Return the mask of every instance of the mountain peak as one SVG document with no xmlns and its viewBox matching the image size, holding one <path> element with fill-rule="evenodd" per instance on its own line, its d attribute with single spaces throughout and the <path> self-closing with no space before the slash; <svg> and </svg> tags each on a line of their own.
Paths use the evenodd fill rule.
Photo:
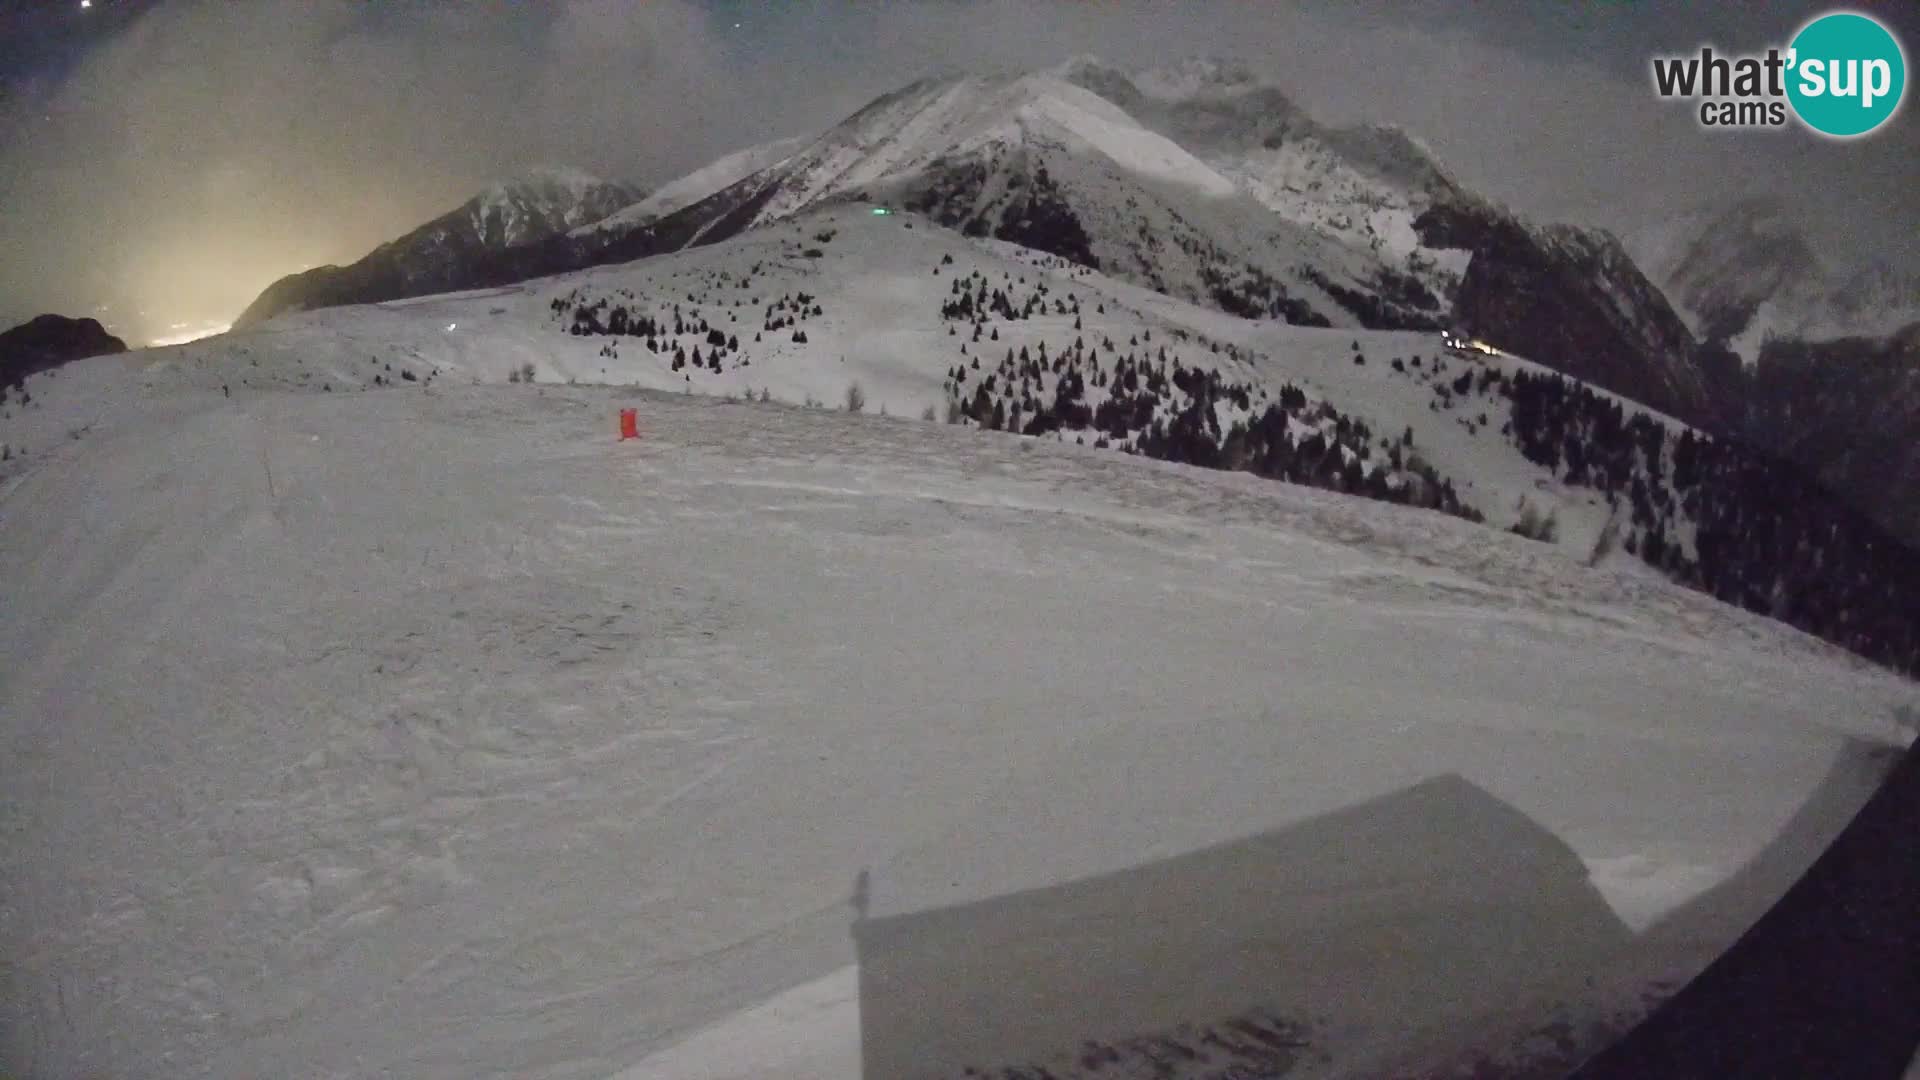
<svg viewBox="0 0 1920 1080">
<path fill-rule="evenodd" d="M 1124 76 L 1125 72 L 1094 54 L 1081 53 L 1043 72 L 1068 82 L 1076 82 L 1085 76 L 1101 77 L 1112 75 Z"/>
<path fill-rule="evenodd" d="M 610 189 L 626 189 L 627 185 L 607 180 L 577 167 L 565 165 L 539 165 L 494 181 L 474 197 L 477 202 L 495 201 L 509 197 L 586 200 L 598 192 Z"/>
<path fill-rule="evenodd" d="M 1265 82 L 1243 60 L 1197 55 L 1172 64 L 1146 69 L 1135 74 L 1133 81 L 1147 96 L 1173 101 L 1210 97 L 1235 96 L 1266 86 Z"/>
<path fill-rule="evenodd" d="M 1428 144 L 1396 124 L 1368 123 L 1341 128 L 1324 129 L 1320 139 L 1339 151 L 1355 166 L 1387 180 L 1435 194 L 1459 195 L 1459 184 Z"/>
<path fill-rule="evenodd" d="M 706 198 L 789 158 L 814 141 L 815 135 L 804 135 L 785 138 L 745 148 L 726 155 L 693 172 L 660 187 L 644 198 L 635 201 L 605 217 L 571 230 L 573 236 L 617 235 L 644 225 Z"/>
<path fill-rule="evenodd" d="M 644 197 L 645 192 L 631 186 L 605 180 L 571 166 L 541 166 L 495 182 L 474 197 L 460 210 L 486 246 L 497 248 L 526 243 L 600 219 Z"/>
</svg>

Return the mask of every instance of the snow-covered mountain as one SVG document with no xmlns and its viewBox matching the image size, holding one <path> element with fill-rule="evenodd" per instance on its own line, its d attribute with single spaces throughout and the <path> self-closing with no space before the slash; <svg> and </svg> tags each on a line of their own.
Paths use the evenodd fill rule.
<svg viewBox="0 0 1920 1080">
<path fill-rule="evenodd" d="M 1041 71 L 928 79 L 882 96 L 818 137 L 782 141 L 737 152 L 600 221 L 468 262 L 458 286 L 488 286 L 711 243 L 833 203 L 876 202 L 923 212 L 941 225 L 1055 254 L 1173 297 L 1252 317 L 1328 327 L 1432 329 L 1451 324 L 1514 352 L 1572 358 L 1572 373 L 1694 420 L 1709 416 L 1687 329 L 1609 236 L 1598 232 L 1530 224 L 1464 189 L 1415 138 L 1395 128 L 1322 126 L 1242 65 L 1205 60 L 1130 72 L 1084 57 Z"/>
<path fill-rule="evenodd" d="M 1381 125 L 1334 127 L 1319 124 L 1244 64 L 1202 59 L 1129 75 L 1086 57 L 1064 66 L 1065 77 L 1099 91 L 1150 127 L 1180 141 L 1278 215 L 1381 257 L 1386 266 L 1365 291 L 1392 298 L 1403 273 L 1447 300 L 1450 323 L 1513 352 L 1553 358 L 1572 374 L 1697 421 L 1711 416 L 1689 333 L 1614 238 L 1602 231 L 1530 223 L 1465 189 L 1418 139 L 1397 127 Z M 1365 300 L 1347 306 L 1364 311 Z"/>
<path fill-rule="evenodd" d="M 1060 67 L 1061 77 L 1104 96 L 1147 127 L 1179 142 L 1277 213 L 1376 252 L 1390 251 L 1404 256 L 1420 246 L 1410 220 L 1437 199 L 1457 198 L 1463 190 L 1426 147 L 1399 128 L 1374 124 L 1342 128 L 1319 125 L 1278 88 L 1263 81 L 1246 65 L 1204 58 L 1130 73 L 1082 56 Z"/>
<path fill-rule="evenodd" d="M 1873 261 L 1843 272 L 1818 256 L 1792 206 L 1775 197 L 1750 197 L 1691 211 L 1643 229 L 1634 237 L 1635 250 L 1702 339 L 1725 359 L 1709 371 L 1722 428 L 1802 466 L 1906 539 L 1920 538 L 1920 319 L 1920 274 Z"/>
<path fill-rule="evenodd" d="M 649 195 L 603 218 L 575 228 L 568 235 L 590 239 L 597 235 L 611 234 L 620 235 L 679 210 L 764 169 L 777 165 L 807 144 L 809 138 L 797 136 L 761 144 L 728 154 L 701 168 L 659 188 Z"/>
<path fill-rule="evenodd" d="M 1375 253 L 1327 230 L 1274 213 L 1228 176 L 1166 136 L 1147 128 L 1106 98 L 1051 71 L 1000 77 L 971 76 L 917 83 L 877 100 L 781 163 L 741 180 L 615 246 L 619 254 L 640 254 L 716 240 L 836 201 L 875 201 L 919 211 L 971 235 L 993 235 L 1113 272 L 1175 296 L 1301 323 L 1354 326 L 1367 322 L 1438 326 L 1443 304 L 1430 285 L 1407 273 L 1408 251 Z M 1383 296 L 1379 280 L 1402 286 L 1399 293 Z"/>
<path fill-rule="evenodd" d="M 1824 272 L 1806 237 L 1778 199 L 1752 196 L 1722 206 L 1693 211 L 1642 230 L 1634 240 L 1646 268 L 1702 337 L 1731 342 L 1741 338 L 1755 321 L 1762 305 L 1772 301 L 1778 309 L 1804 309 L 1817 300 L 1824 288 Z"/>
<path fill-rule="evenodd" d="M 1823 340 L 1851 336 L 1884 337 L 1920 319 L 1920 273 L 1875 260 L 1847 269 L 1830 266 L 1816 253 L 1793 207 L 1775 196 L 1752 196 L 1694 209 L 1640 229 L 1631 240 L 1637 257 L 1702 339 L 1725 343 L 1745 364 L 1752 365 L 1769 339 Z"/>
<path fill-rule="evenodd" d="M 492 184 L 455 213 L 465 215 L 464 229 L 448 229 L 453 236 L 470 236 L 486 248 L 499 249 L 535 242 L 605 216 L 613 208 L 629 205 L 645 193 L 629 185 L 607 181 L 573 168 L 539 169 L 517 178 Z"/>
<path fill-rule="evenodd" d="M 1364 132 L 1330 136 L 1308 125 L 1298 143 L 1277 143 L 1269 119 L 1277 91 L 1256 85 L 1233 97 L 1152 104 L 1121 72 L 1083 59 L 1052 70 L 997 77 L 973 76 L 924 81 L 880 98 L 777 166 L 747 177 L 621 250 L 642 251 L 714 240 L 833 201 L 881 201 L 921 211 L 970 235 L 990 235 L 1068 257 L 1180 298 L 1305 325 L 1438 327 L 1466 255 L 1425 247 L 1410 225 L 1445 183 L 1437 166 L 1413 164 L 1408 173 L 1436 179 L 1431 189 L 1382 167 Z M 1168 75 L 1149 72 L 1141 77 L 1157 87 Z"/>
<path fill-rule="evenodd" d="M 1240 314 L 1306 325 L 1429 328 L 1451 323 L 1517 352 L 1573 358 L 1573 373 L 1681 415 L 1703 420 L 1709 405 L 1686 328 L 1613 238 L 1598 231 L 1533 225 L 1461 188 L 1412 136 L 1383 127 L 1329 128 L 1311 121 L 1278 90 L 1232 64 L 1198 62 L 1130 74 L 1085 57 L 1042 72 L 927 80 L 881 97 L 790 158 L 614 242 L 594 260 L 636 257 L 714 241 L 835 201 L 879 201 L 915 209 L 970 235 L 996 237 L 1065 257 L 1175 297 Z"/>
<path fill-rule="evenodd" d="M 321 267 L 283 278 L 268 288 L 234 323 L 238 326 L 252 325 L 284 312 L 429 294 L 467 286 L 483 263 L 507 250 L 533 245 L 599 219 L 642 198 L 645 192 L 626 184 L 606 181 L 572 168 L 542 168 L 510 180 L 495 182 L 459 207 L 382 246 L 350 265 Z"/>
</svg>

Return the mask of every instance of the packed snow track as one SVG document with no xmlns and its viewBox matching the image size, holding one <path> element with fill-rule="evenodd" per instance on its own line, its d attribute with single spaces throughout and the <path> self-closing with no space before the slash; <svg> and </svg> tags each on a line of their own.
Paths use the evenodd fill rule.
<svg viewBox="0 0 1920 1080">
<path fill-rule="evenodd" d="M 957 426 L 675 395 L 544 385 L 324 394 L 157 392 L 36 453 L 0 489 L 0 1072 L 16 1076 L 842 1076 L 859 1055 L 849 1020 L 855 883 L 876 912 L 966 902 L 1077 880 L 1294 823 L 1453 774 L 1536 820 L 1576 851 L 1623 922 L 1636 929 L 1725 878 L 1767 846 L 1856 738 L 1879 738 L 1911 688 L 1805 637 L 1643 575 L 1584 568 L 1557 548 L 1421 511 Z M 1377 1052 L 1394 1031 L 1339 1032 L 1331 1045 Z M 643 439 L 614 441 L 619 407 L 639 407 Z"/>
</svg>

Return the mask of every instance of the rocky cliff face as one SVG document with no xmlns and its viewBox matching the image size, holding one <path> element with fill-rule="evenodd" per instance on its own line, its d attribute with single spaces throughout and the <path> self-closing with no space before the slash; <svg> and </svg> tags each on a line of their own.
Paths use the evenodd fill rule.
<svg viewBox="0 0 1920 1080">
<path fill-rule="evenodd" d="M 1575 376 L 1695 423 L 1711 422 L 1715 411 L 1692 334 L 1658 289 L 1643 275 L 1618 241 L 1605 231 L 1564 226 L 1536 227 L 1486 203 L 1465 199 L 1439 204 L 1416 220 L 1415 227 L 1431 245 L 1468 248 L 1473 256 L 1453 303 L 1453 318 L 1461 329 L 1502 349 L 1540 359 Z"/>
</svg>

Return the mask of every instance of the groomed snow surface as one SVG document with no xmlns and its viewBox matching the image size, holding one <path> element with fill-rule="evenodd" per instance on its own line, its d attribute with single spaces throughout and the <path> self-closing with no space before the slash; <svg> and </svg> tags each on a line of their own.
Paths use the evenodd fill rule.
<svg viewBox="0 0 1920 1080">
<path fill-rule="evenodd" d="M 48 454 L 0 500 L 4 748 L 5 1067 L 23 1075 L 839 1076 L 856 1056 L 849 931 L 856 874 L 869 869 L 874 914 L 979 900 L 1121 870 L 1302 821 L 1437 777 L 1457 776 L 1540 823 L 1599 871 L 1593 884 L 1638 922 L 1753 858 L 1829 771 L 1849 734 L 1874 735 L 1907 689 L 1764 623 L 1675 588 L 1582 568 L 1542 546 L 1427 513 L 945 425 L 584 388 L 486 387 L 348 395 L 166 396 Z M 1373 1055 L 1419 1024 L 1350 1031 L 1334 994 L 1316 1003 L 1328 1051 Z M 1379 933 L 1426 923 L 1417 902 L 1443 869 L 1416 864 L 1408 910 L 1378 909 Z M 611 418 L 622 404 L 641 408 L 645 438 L 617 445 Z M 698 1032 L 730 1016 L 772 1037 L 756 1059 L 743 1035 Z M 1463 984 L 1441 1013 L 1504 1006 Z M 1066 1045 L 1127 1032 L 1059 1032 Z"/>
<path fill-rule="evenodd" d="M 781 255 L 792 234 L 511 290 L 298 317 L 185 347 L 98 358 L 31 380 L 34 405 L 11 404 L 0 435 L 32 451 L 0 471 L 0 1070 L 15 1076 L 824 1077 L 1034 1064 L 1080 1076 L 1089 1041 L 1135 1063 L 1141 1035 L 1210 1048 L 1215 1076 L 1240 1053 L 1206 1037 L 1253 1016 L 1290 1049 L 1291 1076 L 1397 1075 L 1504 1049 L 1550 1024 L 1615 1025 L 1701 966 L 1793 879 L 1867 795 L 1912 687 L 1809 638 L 1634 570 L 1441 515 L 1098 450 L 914 420 L 967 339 L 922 316 L 957 276 L 1014 256 L 902 226 L 865 250 L 848 217 L 820 260 Z M 755 330 L 769 295 L 806 287 L 823 298 L 808 346 L 772 341 L 696 389 L 825 396 L 859 376 L 892 417 L 549 381 L 571 375 L 672 386 L 657 354 L 563 334 L 547 303 L 584 284 L 678 302 L 753 262 L 767 263 L 736 333 Z M 1254 370 L 1302 379 L 1391 433 L 1407 409 L 1442 470 L 1540 490 L 1498 440 L 1469 439 L 1381 361 L 1413 340 L 1366 336 L 1369 365 L 1348 362 L 1352 337 L 1217 325 L 1088 275 L 1060 274 L 1053 287 L 1080 290 L 1087 336 L 1184 325 L 1263 348 Z M 386 358 L 436 380 L 359 390 Z M 542 384 L 476 386 L 538 357 Z M 641 440 L 615 441 L 618 408 L 640 409 Z M 1020 335 L 1072 335 L 1061 319 L 1018 323 Z M 916 275 L 887 294 L 888 250 Z"/>
</svg>

